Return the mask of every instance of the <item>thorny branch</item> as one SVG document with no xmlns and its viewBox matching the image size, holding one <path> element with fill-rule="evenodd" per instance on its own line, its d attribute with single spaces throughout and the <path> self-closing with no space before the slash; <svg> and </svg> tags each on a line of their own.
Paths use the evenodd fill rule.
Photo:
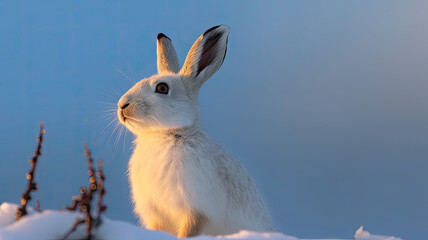
<svg viewBox="0 0 428 240">
<path fill-rule="evenodd" d="M 36 166 L 38 161 L 38 157 L 41 156 L 41 150 L 43 139 L 43 138 L 45 131 L 43 122 L 41 122 L 40 125 L 40 130 L 39 135 L 37 139 L 37 146 L 32 158 L 29 160 L 31 167 L 29 171 L 27 172 L 26 177 L 28 181 L 27 184 L 27 188 L 22 195 L 20 200 L 21 206 L 21 207 L 17 209 L 16 216 L 17 219 L 19 219 L 27 214 L 27 209 L 26 209 L 28 202 L 32 199 L 31 194 L 32 191 L 36 191 L 38 190 L 37 185 L 34 179 L 35 178 L 35 174 Z"/>
</svg>

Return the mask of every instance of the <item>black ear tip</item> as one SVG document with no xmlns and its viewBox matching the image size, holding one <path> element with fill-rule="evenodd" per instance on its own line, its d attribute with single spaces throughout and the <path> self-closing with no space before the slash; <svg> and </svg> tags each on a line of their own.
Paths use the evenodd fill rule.
<svg viewBox="0 0 428 240">
<path fill-rule="evenodd" d="M 212 27 L 205 31 L 203 34 L 204 35 L 220 27 L 222 25 L 218 25 L 213 27 Z"/>
<path fill-rule="evenodd" d="M 203 35 L 205 35 L 218 28 L 222 27 L 224 29 L 219 31 L 224 32 L 231 29 L 226 25 L 218 25 L 216 26 L 215 26 L 211 28 L 210 28 L 203 33 Z"/>
<path fill-rule="evenodd" d="M 157 36 L 157 40 L 160 40 L 162 38 L 166 38 L 170 40 L 171 39 L 162 33 L 159 33 Z"/>
</svg>

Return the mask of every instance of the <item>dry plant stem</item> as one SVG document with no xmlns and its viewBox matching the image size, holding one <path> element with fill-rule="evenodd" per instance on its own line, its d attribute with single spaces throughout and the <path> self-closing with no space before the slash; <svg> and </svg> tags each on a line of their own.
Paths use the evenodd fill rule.
<svg viewBox="0 0 428 240">
<path fill-rule="evenodd" d="M 63 240 L 67 239 L 77 228 L 80 224 L 85 224 L 86 222 L 86 232 L 87 234 L 85 239 L 89 239 L 88 240 L 92 239 L 91 231 L 92 227 L 91 205 L 91 199 L 88 192 L 85 187 L 82 187 L 80 191 L 81 195 L 79 196 L 73 196 L 73 204 L 71 207 L 67 207 L 68 210 L 75 210 L 78 206 L 80 211 L 84 213 L 85 217 L 83 218 L 77 217 L 71 229 L 64 235 Z"/>
<path fill-rule="evenodd" d="M 101 214 L 107 210 L 107 206 L 103 204 L 103 199 L 106 193 L 106 191 L 104 187 L 105 180 L 106 180 L 103 170 L 102 160 L 98 158 L 98 167 L 97 165 L 98 170 L 97 174 L 98 180 L 98 191 L 97 210 L 97 215 L 95 219 L 94 220 L 94 225 L 97 229 L 102 223 L 101 216 Z"/>
<path fill-rule="evenodd" d="M 32 191 L 36 191 L 38 190 L 36 182 L 34 180 L 35 176 L 35 172 L 38 160 L 38 157 L 41 156 L 41 149 L 43 140 L 44 132 L 45 134 L 44 125 L 42 121 L 40 124 L 40 130 L 39 135 L 37 139 L 37 146 L 32 158 L 29 160 L 31 167 L 29 171 L 30 172 L 27 172 L 26 176 L 28 180 L 27 184 L 27 188 L 22 195 L 20 200 L 21 206 L 21 207 L 17 209 L 16 216 L 17 219 L 19 219 L 27 214 L 27 210 L 26 209 L 28 202 L 32 199 L 31 197 L 31 193 Z"/>
<path fill-rule="evenodd" d="M 68 232 L 64 235 L 63 240 L 67 239 L 77 228 L 79 225 L 84 223 L 84 220 L 82 219 L 76 218 L 76 219 L 71 229 L 67 231 Z"/>
<path fill-rule="evenodd" d="M 91 231 L 92 229 L 92 219 L 93 219 L 91 215 L 91 201 L 92 199 L 88 193 L 82 201 L 82 203 L 81 210 L 85 213 L 85 217 L 84 221 L 86 224 L 86 234 L 87 238 L 86 239 L 90 240 L 92 237 Z"/>
<path fill-rule="evenodd" d="M 99 220 L 101 213 L 106 212 L 107 206 L 103 204 L 103 199 L 107 191 L 105 190 L 104 185 L 106 179 L 104 174 L 103 172 L 103 168 L 102 161 L 100 158 L 98 161 L 98 169 L 97 176 L 99 181 L 98 182 L 98 192 L 97 211 L 97 217 Z"/>
<path fill-rule="evenodd" d="M 93 219 L 91 215 L 91 202 L 93 198 L 93 193 L 97 191 L 97 180 L 95 174 L 95 170 L 93 167 L 93 160 L 91 155 L 91 151 L 89 149 L 87 144 L 84 144 L 84 152 L 87 159 L 88 172 L 89 178 L 89 190 L 85 197 L 86 197 L 82 203 L 82 209 L 80 209 L 86 213 L 85 219 L 86 225 L 87 239 L 91 239 L 91 234 Z"/>
<path fill-rule="evenodd" d="M 41 212 L 42 210 L 40 208 L 40 200 L 37 200 L 36 203 L 36 208 L 34 209 L 38 212 Z"/>
<path fill-rule="evenodd" d="M 89 178 L 89 194 L 92 201 L 92 199 L 93 193 L 97 191 L 97 180 L 95 174 L 95 170 L 93 167 L 93 160 L 91 154 L 91 152 L 88 147 L 87 144 L 84 144 L 84 152 L 87 159 L 88 172 Z"/>
<path fill-rule="evenodd" d="M 81 187 L 80 191 L 80 195 L 72 196 L 72 200 L 73 202 L 72 206 L 66 206 L 66 209 L 72 211 L 76 210 L 81 204 L 82 199 L 84 199 L 86 194 L 86 189 L 85 187 Z M 80 211 L 80 208 L 79 209 Z"/>
<path fill-rule="evenodd" d="M 99 170 L 97 174 L 100 179 L 97 184 L 97 178 L 95 175 L 95 170 L 93 166 L 93 161 L 90 150 L 86 144 L 84 144 L 84 150 L 87 161 L 89 181 L 89 186 L 88 191 L 86 188 L 82 187 L 80 191 L 80 196 L 73 196 L 73 205 L 69 207 L 65 207 L 69 210 L 74 210 L 78 207 L 81 212 L 83 212 L 85 217 L 83 219 L 78 217 L 74 223 L 71 229 L 65 234 L 63 239 L 67 239 L 77 228 L 81 224 L 86 224 L 86 239 L 90 240 L 92 237 L 91 231 L 94 226 L 97 227 L 101 224 L 100 214 L 106 210 L 106 206 L 102 204 L 103 198 L 106 192 L 104 188 L 104 183 L 105 177 L 102 170 L 102 162 L 100 159 L 98 162 L 98 166 Z M 93 198 L 93 194 L 99 189 L 99 194 L 97 204 L 97 217 L 94 219 L 91 214 L 91 203 Z"/>
</svg>

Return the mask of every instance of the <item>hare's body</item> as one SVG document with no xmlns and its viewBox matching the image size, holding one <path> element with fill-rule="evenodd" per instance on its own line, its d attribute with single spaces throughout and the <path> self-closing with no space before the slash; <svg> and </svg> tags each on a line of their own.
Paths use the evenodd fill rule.
<svg viewBox="0 0 428 240">
<path fill-rule="evenodd" d="M 130 162 L 129 170 L 135 209 L 144 225 L 149 228 L 161 230 L 180 235 L 180 225 L 192 218 L 202 222 L 199 228 L 194 232 L 212 235 L 229 234 L 245 229 L 256 231 L 272 231 L 273 227 L 270 217 L 263 203 L 253 182 L 240 162 L 225 151 L 204 132 L 196 127 L 176 131 L 167 131 L 147 133 L 147 135 L 137 140 L 136 148 Z"/>
<path fill-rule="evenodd" d="M 118 113 L 119 118 L 136 136 L 134 152 L 129 163 L 129 175 L 135 211 L 138 215 L 142 224 L 149 229 L 166 231 L 179 237 L 186 237 L 200 234 L 217 235 L 231 234 L 243 229 L 255 231 L 273 231 L 274 227 L 269 214 L 253 182 L 240 162 L 212 140 L 200 127 L 197 103 L 197 95 L 200 87 L 221 65 L 224 59 L 229 28 L 221 25 L 210 29 L 203 34 L 192 47 L 180 73 L 175 51 L 169 39 L 163 34 L 158 35 L 158 66 L 159 74 L 139 82 L 120 99 Z"/>
</svg>

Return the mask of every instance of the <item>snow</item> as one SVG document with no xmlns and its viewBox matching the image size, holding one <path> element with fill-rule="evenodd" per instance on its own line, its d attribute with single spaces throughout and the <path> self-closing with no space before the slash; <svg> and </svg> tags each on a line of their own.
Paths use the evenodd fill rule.
<svg viewBox="0 0 428 240">
<path fill-rule="evenodd" d="M 39 213 L 32 210 L 28 209 L 29 214 L 18 221 L 15 221 L 15 213 L 18 205 L 10 203 L 3 203 L 0 207 L 0 240 L 8 240 L 31 239 L 35 240 L 56 239 L 61 239 L 68 230 L 70 229 L 79 213 L 66 211 L 49 210 L 45 210 Z M 141 239 L 164 240 L 173 240 L 178 238 L 164 232 L 147 230 L 127 222 L 111 220 L 107 218 L 103 218 L 103 224 L 93 232 L 97 239 L 111 240 L 122 239 Z M 191 239 L 198 240 L 215 240 L 230 239 L 268 239 L 291 240 L 305 240 L 279 233 L 259 233 L 247 231 L 242 231 L 231 235 L 214 237 L 210 236 L 199 236 Z M 388 236 L 374 235 L 364 230 L 362 226 L 355 232 L 354 240 L 401 240 L 400 238 Z M 78 228 L 68 239 L 82 239 L 85 235 L 85 226 L 81 224 Z"/>
<path fill-rule="evenodd" d="M 0 205 L 0 229 L 4 228 L 3 227 L 8 225 L 14 222 L 15 220 L 15 215 L 17 207 L 17 205 L 8 203 L 2 203 L 4 204 Z M 29 208 L 28 207 L 27 210 L 28 214 L 32 214 L 33 210 Z"/>
</svg>

